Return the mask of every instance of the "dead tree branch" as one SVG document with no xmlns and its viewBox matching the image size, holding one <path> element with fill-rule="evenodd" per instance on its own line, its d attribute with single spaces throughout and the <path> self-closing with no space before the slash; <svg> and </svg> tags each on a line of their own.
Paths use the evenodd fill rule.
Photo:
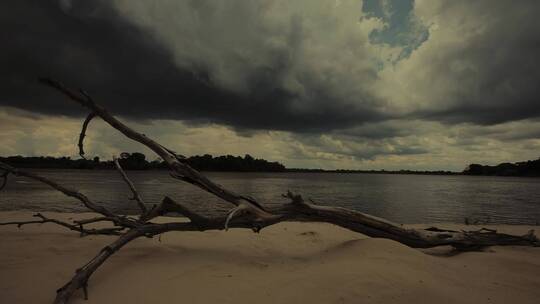
<svg viewBox="0 0 540 304">
<path fill-rule="evenodd" d="M 122 168 L 117 157 L 113 157 L 113 160 L 115 165 L 117 169 L 120 173 L 123 179 L 129 187 L 132 193 L 133 193 L 133 197 L 129 199 L 131 200 L 135 200 L 141 210 L 143 216 L 147 211 L 147 209 L 144 203 L 144 202 L 136 189 L 134 185 L 129 178 Z"/>
<path fill-rule="evenodd" d="M 104 216 L 113 219 L 117 223 L 127 227 L 133 227 L 137 226 L 135 222 L 131 221 L 124 217 L 119 216 L 115 214 L 106 208 L 102 206 L 95 204 L 93 201 L 83 194 L 75 190 L 61 185 L 49 179 L 36 174 L 30 172 L 17 169 L 7 164 L 0 162 L 0 169 L 10 173 L 16 176 L 21 176 L 36 180 L 49 186 L 69 197 L 73 197 L 82 202 L 84 206 L 91 210 Z"/>
<path fill-rule="evenodd" d="M 83 225 L 93 223 L 105 221 L 114 222 L 115 220 L 115 218 L 107 217 L 97 217 L 93 218 L 80 220 L 74 220 L 73 222 L 79 225 Z"/>
<path fill-rule="evenodd" d="M 81 193 L 33 173 L 20 170 L 0 161 L 0 169 L 4 171 L 0 176 L 1 180 L 0 189 L 6 185 L 8 174 L 29 178 L 43 183 L 61 192 L 82 202 L 84 206 L 100 215 L 94 218 L 73 221 L 73 224 L 47 218 L 39 214 L 35 215 L 41 220 L 1 223 L 0 225 L 15 225 L 20 226 L 28 224 L 54 223 L 83 234 L 106 234 L 119 235 L 118 239 L 102 249 L 92 260 L 76 271 L 72 279 L 59 289 L 54 303 L 67 303 L 78 289 L 83 289 L 86 299 L 88 281 L 92 274 L 112 255 L 126 244 L 142 236 L 149 237 L 170 231 L 192 231 L 219 230 L 233 228 L 247 228 L 257 232 L 266 227 L 285 221 L 304 221 L 329 223 L 373 237 L 388 238 L 412 247 L 423 248 L 445 245 L 449 245 L 459 250 L 470 250 L 493 245 L 508 245 L 539 246 L 540 242 L 533 231 L 521 236 L 503 234 L 487 229 L 472 231 L 456 231 L 436 228 L 420 229 L 410 229 L 383 219 L 345 208 L 319 205 L 304 201 L 301 195 L 288 192 L 284 196 L 288 201 L 270 211 L 252 197 L 237 194 L 220 186 L 186 164 L 183 157 L 142 134 L 130 128 L 93 101 L 86 92 L 73 90 L 56 81 L 48 79 L 39 79 L 42 83 L 57 90 L 90 111 L 83 124 L 78 144 L 80 154 L 84 157 L 83 141 L 90 121 L 97 116 L 127 137 L 149 148 L 165 161 L 172 177 L 194 185 L 234 205 L 227 216 L 213 217 L 203 216 L 168 197 L 164 197 L 163 201 L 148 210 L 135 187 L 116 159 L 115 164 L 123 179 L 128 185 L 141 211 L 138 220 L 124 216 L 115 214 L 106 208 L 97 204 Z M 153 219 L 170 213 L 178 213 L 188 218 L 188 222 L 152 223 Z M 82 226 L 98 222 L 109 222 L 113 224 L 112 228 L 88 229 Z"/>
<path fill-rule="evenodd" d="M 305 202 L 301 196 L 289 192 L 284 196 L 291 200 L 275 210 L 272 217 L 260 219 L 256 214 L 245 213 L 240 216 L 234 217 L 233 211 L 226 217 L 214 217 L 210 218 L 199 215 L 188 207 L 182 205 L 167 197 L 163 199 L 162 203 L 152 209 L 141 218 L 139 223 L 135 224 L 124 217 L 123 221 L 119 221 L 120 216 L 110 217 L 99 217 L 74 222 L 84 224 L 101 221 L 110 221 L 130 230 L 123 234 L 114 242 L 100 251 L 96 257 L 83 267 L 76 271 L 75 275 L 65 286 L 58 290 L 57 297 L 54 303 L 66 303 L 76 290 L 82 288 L 86 297 L 86 291 L 88 280 L 97 268 L 109 257 L 127 243 L 132 240 L 142 236 L 151 237 L 168 231 L 195 231 L 218 230 L 233 228 L 245 228 L 252 229 L 257 232 L 266 227 L 285 221 L 300 221 L 323 222 L 331 223 L 373 237 L 380 237 L 392 239 L 412 247 L 424 248 L 445 245 L 450 245 L 459 250 L 471 250 L 494 245 L 510 245 L 539 246 L 539 241 L 532 232 L 523 236 L 516 236 L 497 233 L 491 230 L 465 231 L 460 232 L 435 228 L 423 229 L 407 229 L 383 219 L 359 212 L 338 207 L 320 206 Z M 170 213 L 178 213 L 189 218 L 191 222 L 176 222 L 157 224 L 150 222 L 153 218 Z M 249 210 L 249 208 L 236 207 L 236 211 Z M 4 224 L 20 224 L 20 222 L 12 222 Z"/>
<path fill-rule="evenodd" d="M 86 94 L 81 94 L 66 87 L 57 81 L 46 78 L 41 78 L 40 81 L 46 85 L 56 89 L 74 101 L 87 108 L 123 134 L 127 137 L 144 145 L 153 151 L 165 161 L 172 172 L 171 175 L 179 179 L 190 183 L 198 187 L 215 195 L 220 198 L 237 206 L 244 202 L 247 206 L 251 213 L 255 214 L 260 218 L 271 218 L 273 215 L 269 213 L 256 201 L 228 190 L 213 182 L 183 162 L 181 162 L 179 157 L 169 149 L 165 148 L 158 143 L 142 134 L 135 131 L 121 122 L 102 107 L 98 105 Z"/>
<path fill-rule="evenodd" d="M 92 235 L 120 235 L 121 231 L 125 229 L 124 227 L 116 227 L 96 229 L 94 228 L 90 229 L 86 229 L 82 226 L 85 225 L 75 221 L 73 222 L 76 224 L 71 224 L 66 222 L 55 219 L 49 218 L 45 216 L 40 213 L 37 213 L 32 216 L 39 218 L 41 220 L 26 221 L 0 222 L 0 225 L 15 225 L 19 228 L 25 225 L 32 224 L 36 224 L 53 223 L 67 228 L 71 230 L 79 232 L 81 236 Z"/>
<path fill-rule="evenodd" d="M 94 258 L 81 268 L 77 269 L 74 277 L 66 284 L 57 290 L 57 294 L 54 303 L 57 304 L 67 304 L 74 292 L 81 288 L 82 288 L 84 293 L 84 298 L 88 300 L 88 293 L 87 289 L 89 277 L 94 273 L 96 269 L 100 266 L 112 255 L 129 242 L 139 237 L 144 235 L 142 231 L 136 229 L 132 229 L 123 234 L 115 241 L 109 245 L 101 249 L 101 250 Z"/>
<path fill-rule="evenodd" d="M 85 159 L 84 144 L 84 139 L 86 135 L 87 128 L 90 122 L 96 115 L 96 114 L 92 112 L 93 113 L 88 114 L 88 115 L 84 121 L 82 127 L 81 132 L 79 138 L 78 144 L 79 150 L 79 155 L 84 159 Z"/>
</svg>

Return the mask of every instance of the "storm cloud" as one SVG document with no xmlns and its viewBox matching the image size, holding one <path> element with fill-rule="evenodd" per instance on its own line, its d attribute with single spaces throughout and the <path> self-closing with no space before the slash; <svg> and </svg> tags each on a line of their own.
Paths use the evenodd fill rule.
<svg viewBox="0 0 540 304">
<path fill-rule="evenodd" d="M 1 34 L 8 42 L 2 50 L 0 60 L 5 70 L 1 75 L 2 105 L 50 114 L 80 115 L 80 110 L 68 104 L 57 94 L 39 86 L 35 80 L 37 76 L 49 76 L 84 89 L 117 114 L 146 119 L 164 118 L 221 123 L 240 128 L 322 131 L 347 126 L 366 121 L 379 120 L 385 116 L 377 106 L 377 101 L 367 91 L 340 72 L 352 55 L 345 52 L 362 52 L 363 45 L 368 45 L 367 38 L 361 36 L 335 41 L 343 44 L 340 50 L 321 50 L 311 49 L 300 51 L 308 36 L 318 35 L 317 32 L 305 33 L 303 18 L 293 12 L 275 25 L 266 24 L 263 5 L 250 2 L 211 2 L 201 1 L 119 2 L 115 5 L 108 1 L 2 1 Z M 360 69 L 357 74 L 364 83 L 371 83 L 376 79 L 374 66 L 369 66 L 365 57 L 364 62 L 355 66 Z M 339 14 L 322 17 L 330 29 L 340 30 Z M 362 7 L 355 3 L 349 22 L 356 23 Z M 151 16 L 133 16 L 142 13 L 154 12 Z M 139 19 L 145 17 L 150 24 L 144 25 Z M 303 56 L 301 52 L 314 52 L 312 56 Z M 162 14 L 169 14 L 162 25 Z M 320 61 L 327 57 L 333 59 L 326 63 Z M 299 63 L 308 60 L 318 60 L 314 62 Z M 234 19 L 234 14 L 245 14 Z M 348 29 L 344 29 L 344 35 L 349 35 Z"/>
<path fill-rule="evenodd" d="M 415 14 L 418 19 L 429 27 L 429 38 L 408 57 L 382 72 L 378 90 L 387 98 L 400 106 L 405 113 L 421 118 L 445 122 L 452 124 L 462 122 L 489 125 L 530 118 L 538 118 L 540 114 L 540 62 L 538 56 L 540 52 L 540 20 L 537 13 L 540 9 L 540 2 L 536 1 L 416 1 Z"/>
<path fill-rule="evenodd" d="M 0 51 L 0 135 L 7 148 L 0 148 L 0 154 L 68 154 L 70 139 L 62 139 L 61 149 L 48 144 L 45 152 L 36 150 L 23 135 L 39 144 L 41 135 L 53 142 L 51 130 L 65 136 L 64 127 L 73 125 L 86 112 L 59 94 L 38 84 L 37 77 L 48 76 L 89 92 L 96 101 L 184 153 L 253 153 L 295 166 L 336 168 L 343 167 L 381 168 L 460 169 L 470 161 L 515 161 L 538 157 L 533 150 L 540 147 L 540 62 L 540 32 L 540 1 L 457 0 L 341 1 L 284 0 L 264 1 L 172 1 L 99 0 L 95 1 L 8 0 L 0 2 L 0 36 L 4 42 Z M 102 127 L 89 134 L 89 151 L 99 155 L 117 153 L 126 142 L 111 137 Z M 201 141 L 221 137 L 229 139 L 216 150 Z M 91 138 L 113 141 L 110 145 L 102 145 Z"/>
</svg>

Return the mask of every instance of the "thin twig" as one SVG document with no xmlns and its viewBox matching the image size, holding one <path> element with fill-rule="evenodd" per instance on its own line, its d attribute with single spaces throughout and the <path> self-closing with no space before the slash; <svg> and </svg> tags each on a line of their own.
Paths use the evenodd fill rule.
<svg viewBox="0 0 540 304">
<path fill-rule="evenodd" d="M 15 225 L 19 228 L 25 225 L 32 224 L 36 224 L 53 223 L 67 228 L 71 230 L 79 232 L 81 236 L 98 234 L 103 235 L 120 235 L 120 231 L 126 229 L 123 227 L 116 227 L 96 229 L 85 229 L 82 224 L 75 225 L 62 221 L 55 219 L 49 218 L 45 216 L 40 213 L 37 213 L 32 216 L 39 218 L 41 220 L 24 221 L 0 222 L 0 225 Z"/>
<path fill-rule="evenodd" d="M 118 159 L 114 155 L 113 160 L 115 165 L 117 169 L 120 173 L 123 179 L 129 187 L 133 195 L 133 197 L 129 199 L 131 200 L 135 200 L 141 210 L 141 215 L 144 215 L 147 211 L 147 209 L 144 202 L 136 189 L 134 185 L 122 168 L 120 164 Z"/>
</svg>

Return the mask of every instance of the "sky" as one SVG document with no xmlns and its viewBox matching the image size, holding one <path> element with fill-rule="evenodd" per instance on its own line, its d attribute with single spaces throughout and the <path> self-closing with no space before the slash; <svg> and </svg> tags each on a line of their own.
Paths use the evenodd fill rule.
<svg viewBox="0 0 540 304">
<path fill-rule="evenodd" d="M 540 1 L 470 0 L 355 0 L 271 0 L 265 1 L 153 0 L 5 0 L 0 2 L 0 67 L 0 156 L 25 155 L 77 156 L 77 139 L 86 110 L 36 81 L 41 76 L 53 77 L 71 87 L 82 88 L 98 102 L 131 126 L 180 154 L 249 155 L 283 163 L 288 167 L 365 169 L 462 170 L 470 163 L 494 164 L 540 158 L 540 17 Z M 150 151 L 123 137 L 100 120 L 91 123 L 86 140 L 86 155 L 108 159 L 122 152 L 144 152 L 149 160 L 156 158 Z"/>
</svg>

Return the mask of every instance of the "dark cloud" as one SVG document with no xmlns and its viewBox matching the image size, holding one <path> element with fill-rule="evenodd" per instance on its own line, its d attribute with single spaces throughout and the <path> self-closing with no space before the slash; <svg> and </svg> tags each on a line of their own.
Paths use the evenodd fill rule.
<svg viewBox="0 0 540 304">
<path fill-rule="evenodd" d="M 466 122 L 483 125 L 490 125 L 523 119 L 540 117 L 540 62 L 538 58 L 540 51 L 540 19 L 538 15 L 540 8 L 540 1 L 522 1 L 518 4 L 508 1 L 451 1 L 428 13 L 436 17 L 432 20 L 438 27 L 434 34 L 439 36 L 427 46 L 430 50 L 422 53 L 423 59 L 417 66 L 419 73 L 425 73 L 425 89 L 432 107 L 415 113 L 417 117 L 451 123 Z"/>
<path fill-rule="evenodd" d="M 519 121 L 506 123 L 490 126 L 467 125 L 468 129 L 465 136 L 461 135 L 461 139 L 481 140 L 490 139 L 498 140 L 504 142 L 512 142 L 524 140 L 536 139 L 540 139 L 540 121 L 530 120 Z"/>
<path fill-rule="evenodd" d="M 215 123 L 229 125 L 247 136 L 254 130 L 283 130 L 306 133 L 337 133 L 360 139 L 378 139 L 402 137 L 422 131 L 410 125 L 393 124 L 391 120 L 412 121 L 430 120 L 451 124 L 466 122 L 483 125 L 540 117 L 540 65 L 537 58 L 540 53 L 540 19 L 536 16 L 540 1 L 529 1 L 517 6 L 509 1 L 454 1 L 439 5 L 433 0 L 412 5 L 412 1 L 392 1 L 388 12 L 377 2 L 367 1 L 364 10 L 376 4 L 378 12 L 359 19 L 362 8 L 351 5 L 340 9 L 328 1 L 285 1 L 273 8 L 270 2 L 165 1 L 155 8 L 154 16 L 147 15 L 148 1 L 95 1 L 7 0 L 0 3 L 0 37 L 4 42 L 0 51 L 0 106 L 8 106 L 40 113 L 80 116 L 85 112 L 55 92 L 38 84 L 37 77 L 48 76 L 86 90 L 99 102 L 115 113 L 136 119 L 177 119 L 192 123 Z M 377 27 L 369 16 L 384 17 L 389 24 Z M 389 45 L 399 49 L 392 57 Z M 393 58 L 379 66 L 386 56 Z M 429 38 L 424 28 L 431 26 Z M 418 20 L 411 9 L 422 15 Z M 378 94 L 396 90 L 395 94 Z M 385 100 L 373 96 L 390 96 Z M 400 56 L 404 51 L 411 56 Z"/>
<path fill-rule="evenodd" d="M 214 83 L 206 65 L 194 63 L 189 69 L 179 67 L 175 64 L 174 55 L 147 30 L 135 25 L 119 14 L 109 1 L 85 1 L 14 0 L 0 2 L 0 35 L 4 41 L 0 54 L 0 63 L 3 69 L 0 75 L 0 105 L 9 106 L 42 113 L 72 115 L 81 115 L 82 110 L 76 106 L 71 105 L 61 96 L 47 88 L 40 86 L 36 80 L 38 76 L 47 76 L 55 78 L 69 85 L 84 88 L 97 100 L 115 113 L 136 118 L 147 119 L 167 118 L 201 122 L 213 122 L 227 124 L 239 129 L 276 129 L 298 131 L 320 131 L 344 127 L 363 122 L 381 119 L 383 114 L 368 107 L 341 103 L 323 87 L 313 89 L 308 101 L 280 85 L 280 76 L 290 63 L 284 55 L 276 52 L 272 66 L 259 68 L 250 74 L 246 91 L 242 92 L 227 89 Z M 304 107 L 295 107 L 300 100 L 308 105 Z"/>
<path fill-rule="evenodd" d="M 416 127 L 415 122 L 403 121 L 395 121 L 389 120 L 384 122 L 376 123 L 370 123 L 355 127 L 347 129 L 339 130 L 336 133 L 340 135 L 349 136 L 349 137 L 359 139 L 359 138 L 368 139 L 379 139 L 399 137 L 406 136 L 412 133 L 419 133 L 423 131 Z"/>
</svg>

